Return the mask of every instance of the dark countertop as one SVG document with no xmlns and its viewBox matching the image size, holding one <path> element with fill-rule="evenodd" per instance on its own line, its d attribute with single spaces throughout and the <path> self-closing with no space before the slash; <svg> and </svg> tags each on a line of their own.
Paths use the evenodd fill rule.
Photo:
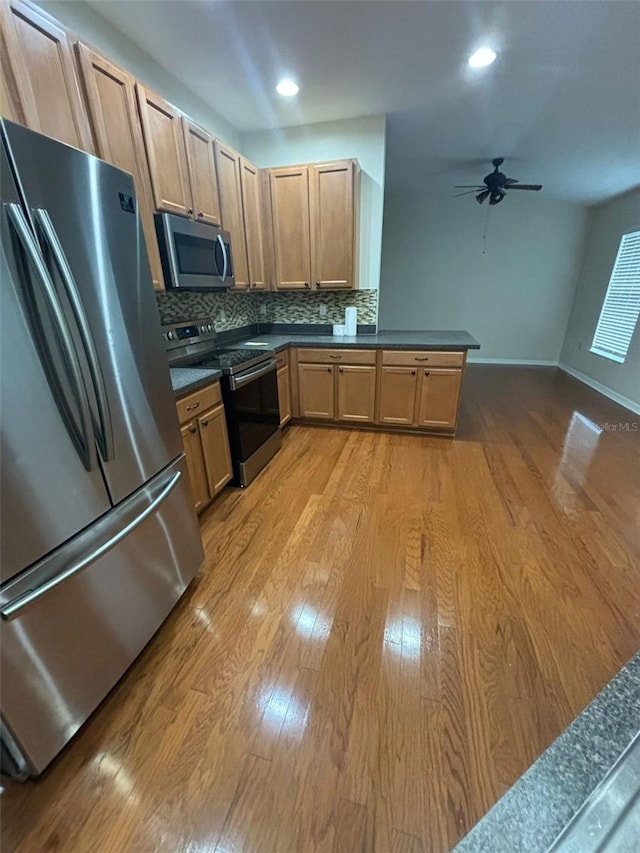
<svg viewBox="0 0 640 853">
<path fill-rule="evenodd" d="M 456 853 L 514 853 L 521 850 L 530 853 L 544 853 L 610 770 L 640 729 L 640 651 L 551 745 L 454 849 Z"/>
<path fill-rule="evenodd" d="M 176 397 L 180 397 L 195 390 L 210 384 L 219 379 L 223 375 L 220 370 L 204 368 L 176 367 L 170 369 L 170 380 Z"/>
<path fill-rule="evenodd" d="M 375 334 L 364 334 L 353 336 L 339 336 L 295 333 L 258 335 L 248 338 L 242 338 L 234 343 L 243 344 L 252 341 L 265 344 L 270 348 L 277 351 L 290 346 L 308 346 L 330 348 L 367 348 L 406 349 L 460 350 L 479 349 L 480 345 L 467 331 L 382 331 Z"/>
</svg>

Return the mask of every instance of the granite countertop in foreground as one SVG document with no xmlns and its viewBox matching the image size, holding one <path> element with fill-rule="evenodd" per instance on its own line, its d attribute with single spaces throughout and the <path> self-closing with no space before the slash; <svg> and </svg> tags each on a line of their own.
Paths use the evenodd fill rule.
<svg viewBox="0 0 640 853">
<path fill-rule="evenodd" d="M 220 370 L 205 368 L 179 367 L 170 368 L 170 379 L 175 396 L 179 397 L 210 384 L 220 378 L 223 374 Z"/>
<path fill-rule="evenodd" d="M 545 853 L 629 745 L 640 729 L 640 651 L 550 746 L 454 849 L 456 853 Z"/>
<path fill-rule="evenodd" d="M 248 341 L 265 344 L 270 348 L 277 351 L 290 346 L 308 346 L 330 348 L 365 348 L 457 350 L 479 349 L 480 345 L 467 331 L 426 331 L 382 331 L 375 334 L 362 334 L 354 336 L 337 336 L 322 334 L 309 334 L 292 332 L 284 334 L 263 334 L 241 339 L 234 343 L 242 344 Z"/>
</svg>

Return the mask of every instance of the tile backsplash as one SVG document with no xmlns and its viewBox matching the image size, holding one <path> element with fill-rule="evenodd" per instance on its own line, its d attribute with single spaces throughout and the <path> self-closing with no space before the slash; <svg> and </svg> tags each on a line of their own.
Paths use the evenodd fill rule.
<svg viewBox="0 0 640 853">
<path fill-rule="evenodd" d="M 214 317 L 216 331 L 225 331 L 255 323 L 328 324 L 344 322 L 344 308 L 355 304 L 358 310 L 358 324 L 376 325 L 377 321 L 378 290 L 358 290 L 346 292 L 321 292 L 221 293 L 160 292 L 156 294 L 159 313 L 163 323 L 179 322 L 185 320 Z M 326 306 L 326 315 L 320 316 L 321 305 Z"/>
</svg>

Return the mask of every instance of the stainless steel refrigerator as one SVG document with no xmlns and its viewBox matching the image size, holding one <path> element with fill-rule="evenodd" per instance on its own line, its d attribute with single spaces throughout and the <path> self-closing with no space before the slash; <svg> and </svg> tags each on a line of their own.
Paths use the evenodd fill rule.
<svg viewBox="0 0 640 853">
<path fill-rule="evenodd" d="M 1 423 L 0 476 L 0 533 L 1 755 L 4 769 L 19 777 L 40 773 L 84 722 L 135 659 L 183 593 L 204 558 L 193 506 L 143 235 L 131 176 L 89 155 L 4 120 L 1 131 L 0 403 Z"/>
</svg>

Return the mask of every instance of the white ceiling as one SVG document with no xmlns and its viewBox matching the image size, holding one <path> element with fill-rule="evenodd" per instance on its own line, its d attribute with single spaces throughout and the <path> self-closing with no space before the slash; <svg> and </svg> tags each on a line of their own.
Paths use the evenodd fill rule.
<svg viewBox="0 0 640 853">
<path fill-rule="evenodd" d="M 640 3 L 569 0 L 490 2 L 378 0 L 229 1 L 225 0 L 89 0 L 94 8 L 241 131 L 247 131 L 383 113 L 388 114 L 387 187 L 400 188 L 423 186 L 446 191 L 455 183 L 473 183 L 487 173 L 491 157 L 506 156 L 505 173 L 526 182 L 543 182 L 545 194 L 577 202 L 597 202 L 640 184 Z M 484 42 L 494 46 L 499 58 L 491 68 L 473 71 L 466 64 L 467 55 Z M 296 77 L 302 89 L 296 99 L 284 100 L 274 92 L 275 83 L 286 74 Z"/>
</svg>

